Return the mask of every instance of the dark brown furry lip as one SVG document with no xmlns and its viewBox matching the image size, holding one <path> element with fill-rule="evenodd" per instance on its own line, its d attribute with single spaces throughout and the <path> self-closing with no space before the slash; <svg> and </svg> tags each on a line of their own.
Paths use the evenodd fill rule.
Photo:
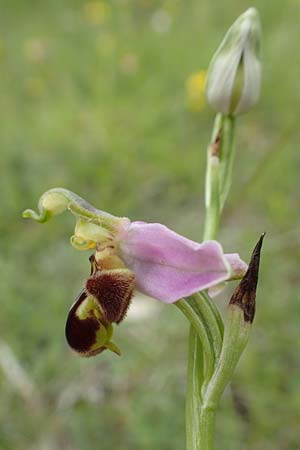
<svg viewBox="0 0 300 450">
<path fill-rule="evenodd" d="M 100 272 L 97 272 L 88 279 L 86 283 L 86 289 L 88 293 L 97 299 L 106 320 L 110 323 L 114 322 L 119 323 L 122 321 L 126 314 L 133 294 L 134 284 L 134 273 L 127 269 L 118 269 L 116 270 L 104 270 Z"/>
<path fill-rule="evenodd" d="M 88 355 L 92 347 L 96 341 L 96 334 L 100 327 L 103 326 L 97 318 L 92 316 L 88 317 L 83 320 L 79 319 L 76 314 L 77 310 L 83 302 L 87 299 L 88 295 L 84 289 L 79 295 L 76 301 L 69 312 L 66 324 L 65 331 L 66 338 L 69 345 L 72 349 L 79 353 Z M 97 354 L 105 349 L 98 348 Z"/>
</svg>

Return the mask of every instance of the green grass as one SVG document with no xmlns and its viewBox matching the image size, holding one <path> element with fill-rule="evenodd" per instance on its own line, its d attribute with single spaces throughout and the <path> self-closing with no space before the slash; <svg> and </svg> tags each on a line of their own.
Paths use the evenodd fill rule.
<svg viewBox="0 0 300 450">
<path fill-rule="evenodd" d="M 237 152 L 233 185 L 220 237 L 226 251 L 238 251 L 247 260 L 260 232 L 267 231 L 263 253 L 256 319 L 252 337 L 236 372 L 233 401 L 229 391 L 224 394 L 218 419 L 216 450 L 295 450 L 299 448 L 299 320 L 300 314 L 299 273 L 300 248 L 299 181 L 299 44 L 300 3 L 296 0 L 253 1 L 229 0 L 225 2 L 170 0 L 112 1 L 109 18 L 95 26 L 86 19 L 83 1 L 2 0 L 0 4 L 0 84 L 1 112 L 0 129 L 1 175 L 0 243 L 1 293 L 0 338 L 9 345 L 35 385 L 38 405 L 22 397 L 0 369 L 0 450 L 48 449 L 85 450 L 182 450 L 184 446 L 184 396 L 188 326 L 175 307 L 158 304 L 154 314 L 139 321 L 127 320 L 118 328 L 116 340 L 124 352 L 122 359 L 107 353 L 85 361 L 72 355 L 64 342 L 64 324 L 68 309 L 79 290 L 88 271 L 88 254 L 75 252 L 68 244 L 74 221 L 64 215 L 44 226 L 22 220 L 21 211 L 28 207 L 35 207 L 40 194 L 48 188 L 59 186 L 73 190 L 101 209 L 136 219 L 161 222 L 198 241 L 202 231 L 205 151 L 213 120 L 213 112 L 206 106 L 200 113 L 192 113 L 186 106 L 185 81 L 191 73 L 205 68 L 224 33 L 233 20 L 250 5 L 259 7 L 264 31 L 264 77 L 261 102 L 255 110 L 239 119 L 237 131 Z M 167 33 L 153 31 L 153 14 L 162 8 L 173 20 Z M 224 310 L 233 286 L 218 301 Z"/>
</svg>

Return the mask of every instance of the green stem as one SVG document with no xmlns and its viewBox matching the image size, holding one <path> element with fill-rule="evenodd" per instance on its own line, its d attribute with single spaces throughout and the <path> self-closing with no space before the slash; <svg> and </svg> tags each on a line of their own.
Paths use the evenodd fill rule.
<svg viewBox="0 0 300 450">
<path fill-rule="evenodd" d="M 196 335 L 195 328 L 191 324 L 189 340 L 189 349 L 187 379 L 186 402 L 186 450 L 213 450 L 215 419 L 215 410 L 206 408 L 202 406 L 203 400 L 202 395 L 207 385 L 207 381 L 211 378 L 214 368 L 209 367 L 203 378 L 203 361 L 204 355 L 201 346 L 202 338 Z M 209 354 L 205 353 L 205 360 L 209 365 L 212 358 L 214 354 L 214 364 L 221 351 L 224 326 L 222 319 L 217 309 L 207 294 L 201 292 L 189 298 L 192 302 L 199 315 L 206 322 L 208 331 L 209 339 L 213 346 L 213 351 Z"/>
<path fill-rule="evenodd" d="M 205 376 L 210 378 L 212 376 L 215 366 L 216 354 L 208 328 L 205 323 L 205 320 L 201 312 L 197 308 L 195 304 L 191 300 L 193 299 L 183 299 L 175 303 L 175 304 L 187 318 L 191 324 L 191 333 L 189 334 L 194 334 L 195 330 L 202 345 L 197 347 L 201 350 L 201 358 L 196 363 L 197 367 L 201 367 L 201 373 L 198 378 L 203 378 L 203 361 L 202 346 L 205 357 L 206 364 L 205 365 Z M 190 336 L 190 341 L 194 343 L 194 338 Z M 193 378 L 188 375 L 189 380 Z M 195 358 L 190 359 L 195 362 Z"/>
<path fill-rule="evenodd" d="M 223 345 L 221 354 L 218 360 L 214 374 L 207 387 L 205 394 L 202 399 L 203 404 L 208 408 L 216 409 L 219 399 L 232 376 L 238 361 L 248 341 L 251 325 L 246 323 L 245 323 L 243 310 L 239 306 L 229 305 L 228 309 L 227 324 L 225 331 Z"/>
<path fill-rule="evenodd" d="M 212 345 L 214 349 L 214 353 L 217 359 L 220 353 L 222 348 L 223 334 L 223 327 L 219 323 L 219 318 L 222 322 L 222 320 L 219 314 L 218 319 L 215 314 L 215 311 L 212 307 L 212 302 L 207 294 L 203 292 L 199 292 L 191 296 L 189 299 L 190 302 L 193 302 L 194 306 L 200 317 L 202 317 L 205 322 L 208 331 L 207 331 L 210 336 Z"/>
<path fill-rule="evenodd" d="M 195 329 L 193 324 L 190 329 L 189 346 L 187 381 L 186 400 L 186 450 L 212 450 L 214 442 L 215 416 L 216 412 L 215 408 L 206 407 L 204 401 L 204 397 L 209 381 L 213 376 L 216 361 L 220 355 L 222 347 L 223 331 L 224 328 L 222 319 L 207 294 L 202 292 L 194 295 L 189 298 L 196 311 L 198 316 L 205 322 L 206 326 L 208 339 L 211 347 L 211 353 L 203 352 L 201 346 L 202 338 L 200 334 L 196 335 Z M 203 357 L 209 366 L 203 375 Z M 210 366 L 213 361 L 213 367 Z"/>
<path fill-rule="evenodd" d="M 212 450 L 214 445 L 215 421 L 216 410 L 213 408 L 208 408 L 202 407 L 200 411 L 199 426 L 199 431 L 198 450 Z"/>
<path fill-rule="evenodd" d="M 187 374 L 188 374 L 187 383 L 186 397 L 189 401 L 186 401 L 186 448 L 190 450 L 198 450 L 198 443 L 200 432 L 200 413 L 199 404 L 201 397 L 201 389 L 203 381 L 204 362 L 202 357 L 204 357 L 201 346 L 201 342 L 194 327 L 191 327 L 189 339 L 188 369 Z M 198 355 L 202 355 L 201 359 Z"/>
<path fill-rule="evenodd" d="M 188 366 L 187 377 L 186 404 L 186 450 L 200 450 L 200 436 L 205 436 L 203 428 L 206 422 L 205 415 L 201 409 L 203 385 L 204 385 L 204 379 L 211 379 L 215 368 L 217 352 L 215 342 L 212 338 L 211 332 L 203 314 L 204 310 L 199 305 L 198 299 L 192 296 L 188 299 L 183 299 L 175 303 L 175 304 L 187 318 L 191 324 L 189 340 Z M 219 328 L 217 322 L 215 322 L 215 329 Z M 211 318 L 214 317 L 211 310 Z"/>
<path fill-rule="evenodd" d="M 218 232 L 220 219 L 220 167 L 219 160 L 222 142 L 222 134 L 224 118 L 221 114 L 217 114 L 215 120 L 210 143 L 207 150 L 207 161 L 205 185 L 205 195 L 206 215 L 204 227 L 204 240 L 210 240 L 216 238 Z"/>
<path fill-rule="evenodd" d="M 206 291 L 202 291 L 197 294 L 201 297 L 203 303 L 204 301 L 210 309 L 212 314 L 213 314 L 218 325 L 218 326 L 223 340 L 224 330 L 224 325 L 223 320 L 219 311 L 216 305 L 211 299 L 207 293 Z"/>
<path fill-rule="evenodd" d="M 217 114 L 215 121 L 210 144 L 208 148 L 205 191 L 206 217 L 204 227 L 204 240 L 215 240 L 219 229 L 221 213 L 230 188 L 234 155 L 234 118 Z M 211 372 L 203 374 L 203 356 L 201 345 L 196 341 L 202 338 L 195 336 L 195 328 L 191 325 L 189 344 L 189 357 L 187 381 L 186 412 L 187 450 L 212 450 L 214 443 L 216 404 L 207 403 L 205 395 L 207 389 L 211 384 Z M 196 295 L 191 296 L 189 300 L 193 305 L 206 324 L 207 332 L 213 347 L 214 361 L 218 361 L 222 350 L 224 330 L 223 321 L 216 307 L 205 291 Z M 203 384 L 199 390 L 199 379 Z M 210 359 L 209 354 L 206 362 Z"/>
<path fill-rule="evenodd" d="M 204 228 L 204 232 L 203 241 L 212 240 L 216 238 L 218 232 L 220 220 L 220 178 L 219 180 L 220 168 L 219 159 L 216 157 L 208 157 L 207 176 L 209 184 L 209 192 L 207 196 L 206 205 L 206 218 Z M 205 189 L 208 191 L 208 188 Z"/>
<path fill-rule="evenodd" d="M 235 126 L 235 118 L 232 116 L 224 116 L 222 124 L 222 140 L 220 154 L 221 167 L 220 168 L 220 207 L 221 211 L 222 211 L 228 195 L 231 185 L 233 165 L 235 153 L 235 144 L 234 140 Z"/>
</svg>

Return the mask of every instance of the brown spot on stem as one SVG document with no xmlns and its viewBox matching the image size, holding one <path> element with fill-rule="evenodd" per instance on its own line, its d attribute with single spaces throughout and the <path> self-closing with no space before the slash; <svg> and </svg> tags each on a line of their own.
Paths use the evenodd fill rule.
<svg viewBox="0 0 300 450">
<path fill-rule="evenodd" d="M 258 279 L 259 268 L 260 258 L 260 254 L 265 233 L 263 233 L 255 247 L 251 257 L 247 272 L 242 280 L 235 290 L 229 304 L 240 306 L 244 313 L 244 321 L 252 323 L 254 318 L 255 312 L 255 307 L 256 291 Z"/>
<path fill-rule="evenodd" d="M 212 144 L 212 156 L 220 157 L 220 151 L 221 139 L 222 129 L 219 129 L 218 133 L 213 143 Z"/>
</svg>

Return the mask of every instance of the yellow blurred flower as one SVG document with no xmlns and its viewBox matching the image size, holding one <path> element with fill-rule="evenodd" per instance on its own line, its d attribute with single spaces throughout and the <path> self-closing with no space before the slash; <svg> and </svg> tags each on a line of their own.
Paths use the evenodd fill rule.
<svg viewBox="0 0 300 450">
<path fill-rule="evenodd" d="M 188 108 L 196 112 L 200 111 L 204 108 L 205 104 L 205 92 L 206 70 L 201 70 L 192 74 L 187 78 L 186 83 L 186 99 Z"/>
<path fill-rule="evenodd" d="M 109 4 L 103 1 L 90 1 L 92 2 L 88 2 L 83 5 L 83 14 L 85 18 L 86 21 L 92 25 L 99 25 L 105 22 L 109 17 L 111 13 L 111 8 Z"/>
</svg>

